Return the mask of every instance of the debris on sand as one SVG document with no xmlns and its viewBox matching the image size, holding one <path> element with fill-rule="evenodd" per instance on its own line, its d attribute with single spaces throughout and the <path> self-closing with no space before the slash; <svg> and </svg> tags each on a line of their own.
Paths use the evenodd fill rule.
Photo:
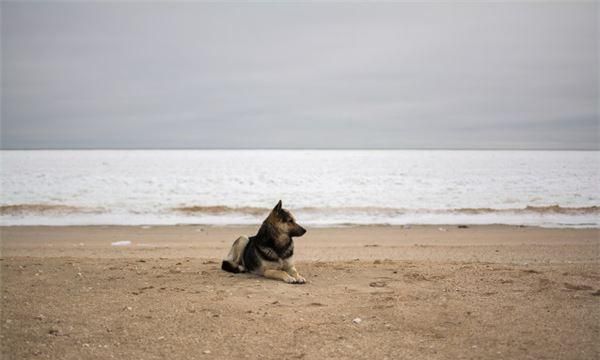
<svg viewBox="0 0 600 360">
<path fill-rule="evenodd" d="M 385 282 L 381 281 L 375 281 L 377 282 L 372 282 L 368 285 L 371 287 L 385 287 L 387 284 Z"/>
<path fill-rule="evenodd" d="M 48 334 L 50 335 L 57 336 L 61 336 L 62 334 L 59 328 L 53 327 L 48 330 Z"/>
<path fill-rule="evenodd" d="M 446 228 L 440 227 L 437 229 L 442 232 L 446 232 L 448 230 Z"/>
<path fill-rule="evenodd" d="M 596 291 L 590 294 L 593 296 L 600 296 L 600 289 Z"/>
<path fill-rule="evenodd" d="M 357 317 L 358 318 L 356 318 L 351 321 L 355 324 L 360 324 L 362 321 L 362 319 Z"/>
<path fill-rule="evenodd" d="M 111 246 L 127 246 L 131 245 L 131 241 L 118 241 L 117 242 L 113 242 L 112 241 Z"/>
<path fill-rule="evenodd" d="M 460 229 L 466 229 L 470 227 L 466 225 L 465 225 L 458 225 L 457 227 Z"/>
</svg>

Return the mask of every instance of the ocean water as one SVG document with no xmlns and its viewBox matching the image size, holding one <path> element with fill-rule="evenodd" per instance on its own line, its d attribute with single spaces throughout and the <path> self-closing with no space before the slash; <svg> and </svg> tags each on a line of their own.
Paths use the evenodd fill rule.
<svg viewBox="0 0 600 360">
<path fill-rule="evenodd" d="M 148 224 L 258 224 L 279 199 L 294 213 L 301 224 L 316 226 L 358 224 L 512 224 L 554 227 L 600 227 L 600 151 L 473 151 L 374 150 L 89 150 L 85 151 L 0 151 L 0 225 Z"/>
</svg>

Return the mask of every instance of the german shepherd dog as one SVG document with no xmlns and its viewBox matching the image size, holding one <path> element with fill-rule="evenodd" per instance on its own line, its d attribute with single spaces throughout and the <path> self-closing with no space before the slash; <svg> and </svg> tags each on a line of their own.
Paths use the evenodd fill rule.
<svg viewBox="0 0 600 360">
<path fill-rule="evenodd" d="M 294 245 L 292 237 L 299 237 L 306 233 L 305 229 L 296 222 L 290 211 L 283 209 L 281 199 L 261 225 L 256 235 L 250 237 L 242 236 L 235 240 L 227 257 L 222 263 L 222 269 L 231 273 L 249 272 L 269 278 L 280 280 L 292 284 L 303 284 L 307 281 L 299 274 L 294 265 L 293 260 Z"/>
</svg>

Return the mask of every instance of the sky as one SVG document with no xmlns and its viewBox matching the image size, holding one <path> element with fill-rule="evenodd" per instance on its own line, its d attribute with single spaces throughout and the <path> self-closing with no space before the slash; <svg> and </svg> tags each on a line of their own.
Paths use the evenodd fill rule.
<svg viewBox="0 0 600 360">
<path fill-rule="evenodd" d="M 478 3 L 275 3 L 45 2 L 1 2 L 1 78 L 0 147 L 4 149 L 37 148 L 426 148 L 453 149 L 599 149 L 599 6 L 597 2 Z"/>
</svg>

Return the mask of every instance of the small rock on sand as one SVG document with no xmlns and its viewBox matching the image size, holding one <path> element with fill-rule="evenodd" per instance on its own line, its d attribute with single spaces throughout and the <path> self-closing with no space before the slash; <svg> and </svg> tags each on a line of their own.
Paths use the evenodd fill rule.
<svg viewBox="0 0 600 360">
<path fill-rule="evenodd" d="M 360 324 L 362 321 L 362 319 L 357 317 L 358 318 L 356 318 L 351 321 L 355 324 Z"/>
</svg>

